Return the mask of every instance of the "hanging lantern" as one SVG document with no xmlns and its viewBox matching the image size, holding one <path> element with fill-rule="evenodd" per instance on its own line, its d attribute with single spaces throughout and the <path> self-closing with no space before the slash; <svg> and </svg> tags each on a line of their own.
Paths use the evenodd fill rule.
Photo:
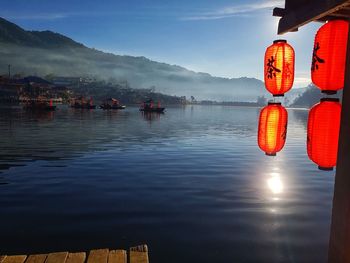
<svg viewBox="0 0 350 263">
<path fill-rule="evenodd" d="M 348 40 L 349 22 L 342 20 L 332 20 L 323 25 L 318 31 L 315 38 L 313 53 L 311 70 L 312 82 L 326 94 L 335 94 L 336 92 L 344 87 L 345 66 L 346 60 L 347 38 Z"/>
<path fill-rule="evenodd" d="M 264 74 L 265 86 L 268 91 L 274 96 L 282 96 L 292 88 L 294 80 L 294 72 L 295 56 L 294 49 L 288 44 L 286 40 L 275 40 L 272 45 L 268 47 L 265 53 L 264 68 Z"/>
<path fill-rule="evenodd" d="M 288 118 L 288 114 L 285 108 L 280 103 L 274 102 L 269 102 L 267 106 L 262 109 L 260 113 L 258 131 L 258 144 L 261 150 L 267 154 L 265 155 L 274 156 L 283 148 L 286 140 L 287 126 Z"/>
<path fill-rule="evenodd" d="M 333 98 L 323 98 L 319 103 L 313 106 L 309 112 L 307 134 L 307 152 L 310 159 L 317 164 L 321 170 L 332 170 L 335 165 L 337 160 L 338 142 L 340 125 L 341 111 L 341 104 L 339 103 L 339 99 Z"/>
</svg>

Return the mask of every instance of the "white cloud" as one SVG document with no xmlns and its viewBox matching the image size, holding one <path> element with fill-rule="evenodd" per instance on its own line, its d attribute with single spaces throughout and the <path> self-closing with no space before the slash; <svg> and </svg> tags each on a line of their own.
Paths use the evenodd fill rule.
<svg viewBox="0 0 350 263">
<path fill-rule="evenodd" d="M 237 16 L 246 16 L 252 13 L 267 9 L 271 9 L 278 6 L 280 7 L 284 5 L 284 0 L 267 0 L 263 1 L 247 4 L 239 5 L 233 5 L 229 6 L 209 12 L 205 12 L 196 14 L 189 16 L 182 17 L 181 20 L 212 20 L 223 19 L 232 17 Z"/>
<path fill-rule="evenodd" d="M 68 17 L 68 15 L 67 14 L 59 13 L 43 13 L 39 14 L 5 14 L 1 16 L 8 18 L 6 19 L 16 19 L 33 20 L 49 20 L 62 19 Z"/>
<path fill-rule="evenodd" d="M 71 17 L 85 17 L 83 16 L 90 17 L 95 16 L 95 17 L 111 15 L 117 15 L 118 13 L 110 11 L 105 12 L 87 11 L 82 11 L 80 12 L 73 12 L 51 13 L 28 13 L 30 14 L 17 12 L 18 13 L 8 13 L 0 14 L 0 16 L 5 17 L 8 19 L 27 20 L 50 20 L 63 19 Z"/>
<path fill-rule="evenodd" d="M 294 82 L 295 86 L 300 87 L 304 87 L 308 86 L 311 82 L 311 78 L 309 77 L 295 77 Z"/>
</svg>

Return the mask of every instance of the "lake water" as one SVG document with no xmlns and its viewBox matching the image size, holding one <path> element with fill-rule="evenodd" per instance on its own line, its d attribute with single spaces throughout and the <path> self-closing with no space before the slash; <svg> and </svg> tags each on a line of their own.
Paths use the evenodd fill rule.
<svg viewBox="0 0 350 263">
<path fill-rule="evenodd" d="M 124 111 L 80 111 L 61 106 L 55 113 L 33 114 L 27 113 L 18 108 L 0 108 L 0 254 L 51 252 L 56 251 L 84 251 L 94 248 L 124 248 L 145 243 L 149 246 L 151 263 L 196 262 L 326 262 L 334 178 L 334 172 L 319 171 L 308 159 L 305 146 L 307 110 L 289 110 L 289 122 L 287 140 L 284 150 L 275 157 L 269 157 L 259 150 L 256 141 L 258 109 L 220 106 L 190 106 L 178 108 L 169 108 L 164 115 L 143 115 L 135 108 L 128 108 Z"/>
</svg>

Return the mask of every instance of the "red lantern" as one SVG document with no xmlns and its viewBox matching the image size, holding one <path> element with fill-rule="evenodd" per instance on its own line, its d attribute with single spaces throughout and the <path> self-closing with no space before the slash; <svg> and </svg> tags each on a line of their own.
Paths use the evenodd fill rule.
<svg viewBox="0 0 350 263">
<path fill-rule="evenodd" d="M 260 112 L 258 132 L 258 144 L 261 150 L 267 154 L 265 155 L 274 156 L 283 148 L 286 140 L 287 126 L 288 118 L 288 114 L 285 108 L 280 104 L 282 103 L 269 102 L 268 106 L 264 107 Z"/>
<path fill-rule="evenodd" d="M 272 45 L 268 47 L 265 53 L 264 68 L 264 74 L 265 86 L 267 90 L 275 96 L 282 96 L 292 88 L 294 80 L 294 72 L 295 56 L 294 49 L 288 44 L 286 40 L 275 40 Z"/>
<path fill-rule="evenodd" d="M 321 170 L 332 170 L 335 165 L 337 160 L 338 142 L 340 125 L 341 111 L 341 105 L 338 99 L 332 98 L 323 98 L 320 103 L 313 106 L 309 113 L 307 137 L 307 152 L 310 159 L 317 164 Z"/>
<path fill-rule="evenodd" d="M 330 94 L 335 94 L 336 92 L 344 87 L 344 82 L 346 58 L 347 40 L 348 39 L 349 23 L 343 20 L 332 20 L 323 25 L 318 31 L 315 38 L 311 70 L 312 82 L 321 89 L 323 93 Z"/>
</svg>

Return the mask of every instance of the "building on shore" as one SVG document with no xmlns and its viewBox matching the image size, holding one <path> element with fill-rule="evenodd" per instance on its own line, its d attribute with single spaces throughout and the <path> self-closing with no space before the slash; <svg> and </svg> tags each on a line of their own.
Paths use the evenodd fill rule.
<svg viewBox="0 0 350 263">
<path fill-rule="evenodd" d="M 48 99 L 52 99 L 56 102 L 63 102 L 64 100 L 68 100 L 72 93 L 66 86 L 60 85 L 56 85 L 46 80 L 36 76 L 30 76 L 22 78 L 12 78 L 0 76 L 0 101 L 13 102 L 20 102 L 25 101 L 32 100 L 40 96 Z"/>
</svg>

